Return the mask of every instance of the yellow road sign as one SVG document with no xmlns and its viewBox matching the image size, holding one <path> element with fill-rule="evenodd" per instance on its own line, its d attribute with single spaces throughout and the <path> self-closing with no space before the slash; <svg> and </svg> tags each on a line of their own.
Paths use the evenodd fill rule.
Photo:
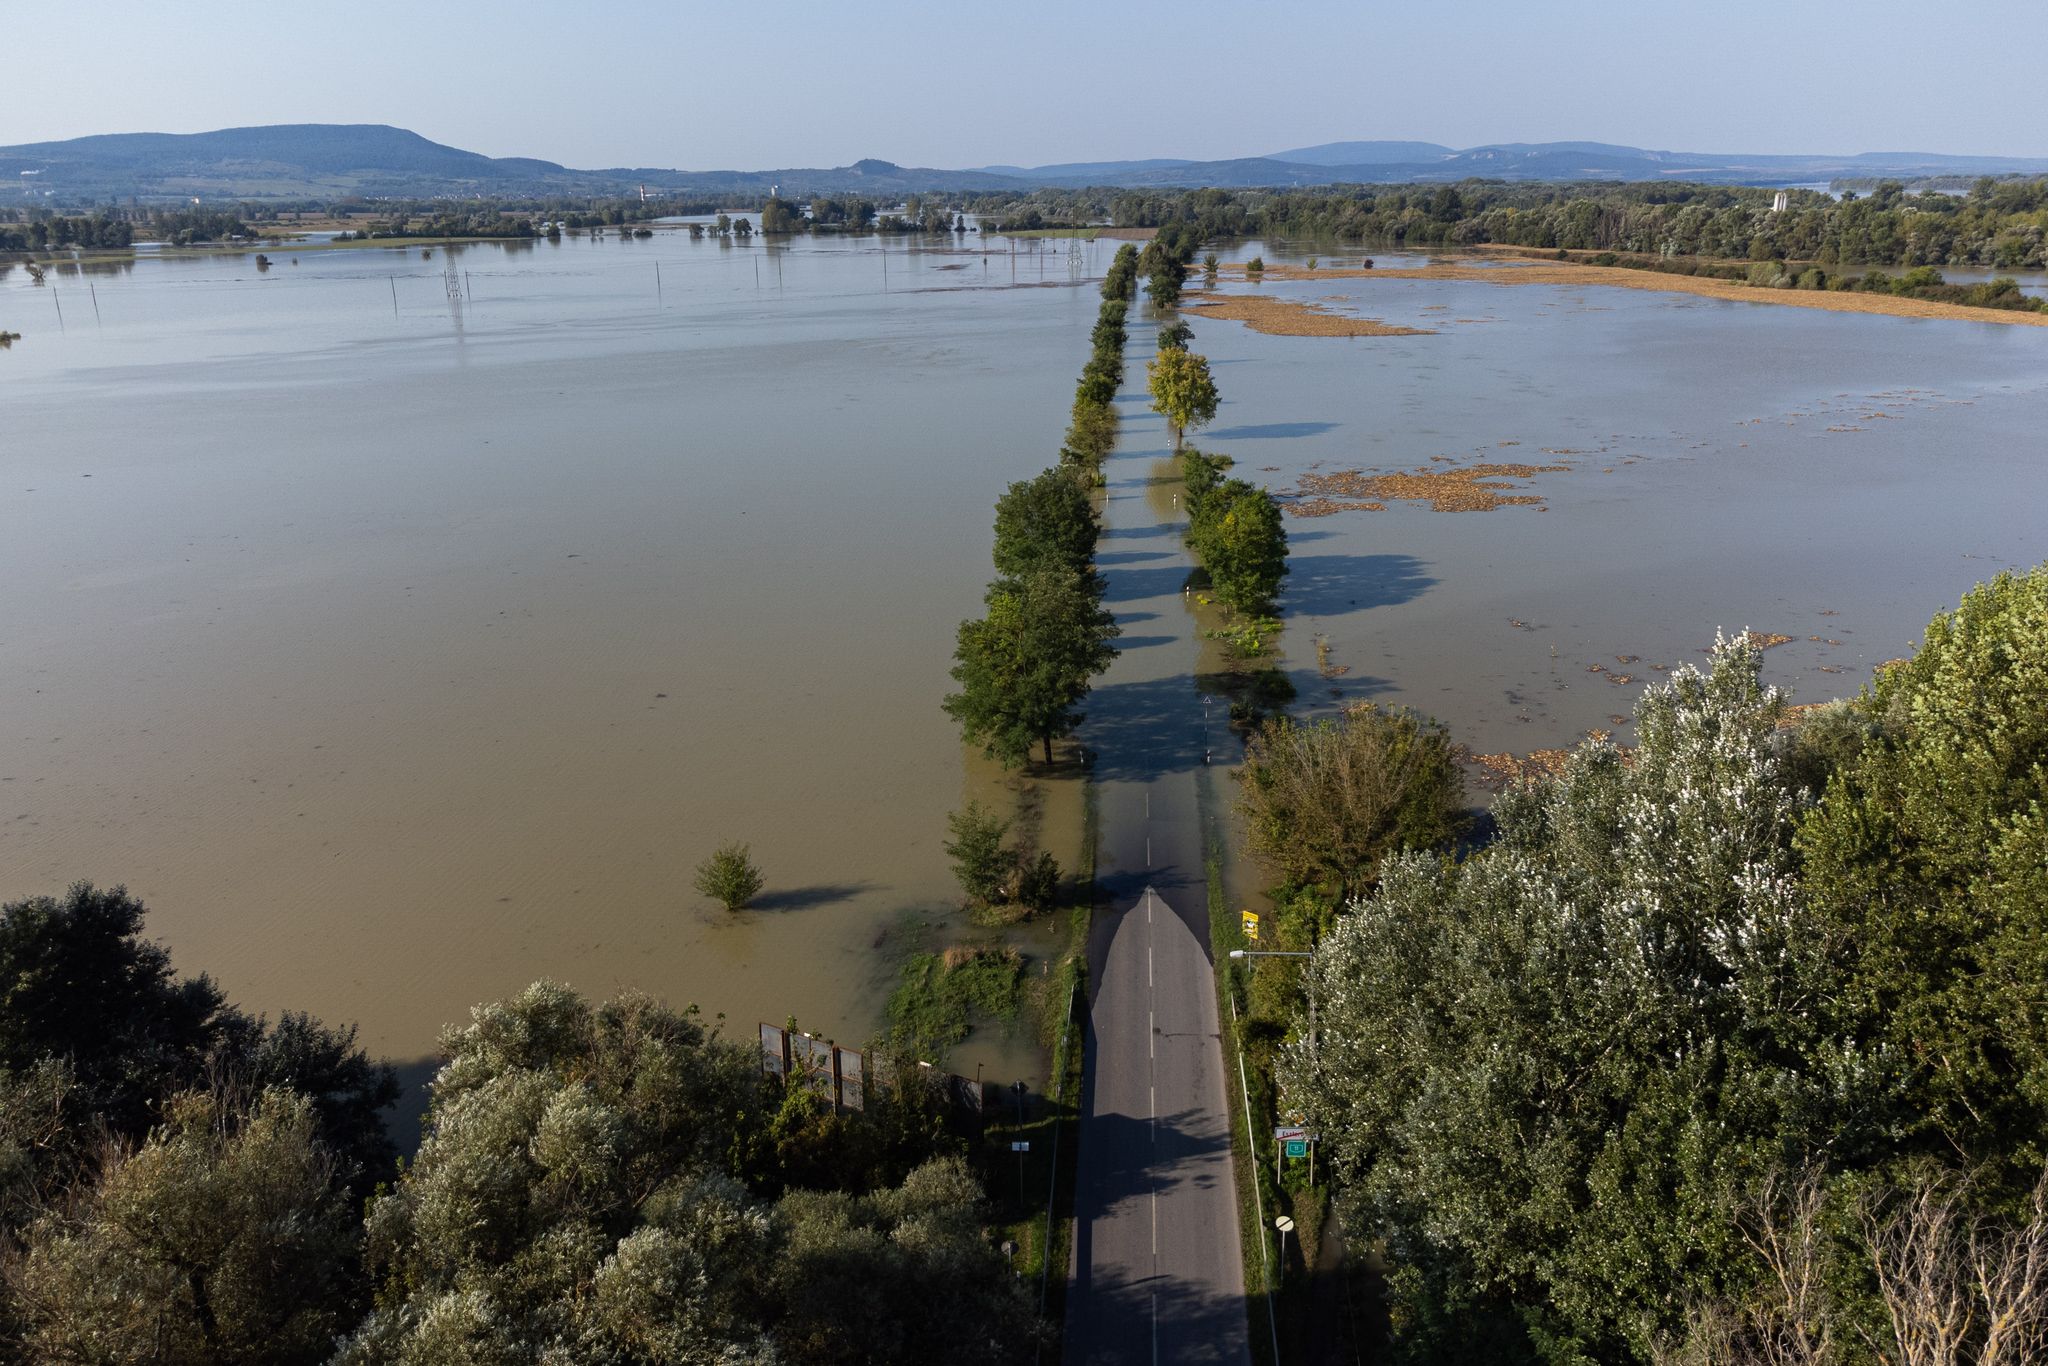
<svg viewBox="0 0 2048 1366">
<path fill-rule="evenodd" d="M 1258 914 L 1250 911 L 1241 911 L 1242 932 L 1247 940 L 1255 942 L 1259 939 L 1259 930 L 1260 918 Z"/>
</svg>

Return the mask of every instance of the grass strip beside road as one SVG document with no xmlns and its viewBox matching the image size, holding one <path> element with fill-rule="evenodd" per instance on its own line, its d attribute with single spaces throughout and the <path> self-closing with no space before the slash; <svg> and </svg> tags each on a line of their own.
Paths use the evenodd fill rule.
<svg viewBox="0 0 2048 1366">
<path fill-rule="evenodd" d="M 1212 769 L 1204 769 L 1198 777 L 1199 811 L 1206 878 L 1211 952 L 1216 966 L 1219 1020 L 1225 1057 L 1226 1090 L 1234 1093 L 1225 1108 L 1230 1120 L 1234 1177 L 1238 1194 L 1249 1347 L 1256 1366 L 1278 1366 L 1274 1294 L 1281 1281 L 1268 1210 L 1278 1211 L 1277 1190 L 1269 1190 L 1268 1164 L 1259 1147 L 1258 1118 L 1272 1113 L 1272 1101 L 1260 1078 L 1248 1074 L 1238 1027 L 1244 1001 L 1243 969 L 1227 956 L 1232 949 L 1247 947 L 1240 921 L 1231 907 L 1223 876 L 1224 849 L 1213 808 Z"/>
<path fill-rule="evenodd" d="M 984 1136 L 984 1164 L 992 1177 L 990 1200 L 1004 1215 L 995 1232 L 999 1238 L 1013 1243 L 1014 1272 L 1027 1283 L 1037 1282 L 1043 1317 L 1057 1329 L 1063 1325 L 1073 1241 L 1074 1193 L 1080 1140 L 1079 1107 L 1082 1093 L 1087 979 L 1087 945 L 1097 894 L 1096 867 L 1100 827 L 1097 790 L 1091 777 L 1083 788 L 1084 831 L 1067 915 L 1066 939 L 1038 998 L 1041 1035 L 1049 1054 L 1048 1082 L 1036 1113 L 1026 1123 L 991 1125 Z M 1030 1142 L 1029 1152 L 1012 1158 L 1007 1151 L 1011 1141 Z M 1000 1188 L 1005 1175 L 1020 1183 L 1008 1192 Z"/>
</svg>

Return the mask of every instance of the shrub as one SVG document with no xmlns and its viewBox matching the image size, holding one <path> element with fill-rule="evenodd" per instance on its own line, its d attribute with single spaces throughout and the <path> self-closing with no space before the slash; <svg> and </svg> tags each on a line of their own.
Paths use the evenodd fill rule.
<svg viewBox="0 0 2048 1366">
<path fill-rule="evenodd" d="M 696 868 L 695 887 L 703 895 L 720 903 L 730 912 L 736 912 L 746 907 L 761 891 L 764 879 L 750 857 L 748 844 L 735 841 L 720 846 Z"/>
<path fill-rule="evenodd" d="M 1015 857 L 1003 849 L 1002 843 L 1010 824 L 971 799 L 964 810 L 948 814 L 947 820 L 951 838 L 943 845 L 962 891 L 975 903 L 986 905 L 1005 898 L 1016 869 Z"/>
</svg>

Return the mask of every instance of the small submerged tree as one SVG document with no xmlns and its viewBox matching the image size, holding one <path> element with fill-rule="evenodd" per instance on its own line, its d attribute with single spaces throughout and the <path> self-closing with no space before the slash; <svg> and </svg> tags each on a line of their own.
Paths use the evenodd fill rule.
<svg viewBox="0 0 2048 1366">
<path fill-rule="evenodd" d="M 761 873 L 751 859 L 749 845 L 734 840 L 721 846 L 696 867 L 695 887 L 703 895 L 720 903 L 730 912 L 742 911 L 760 892 L 764 884 Z"/>
<path fill-rule="evenodd" d="M 963 810 L 947 815 L 950 838 L 943 844 L 961 889 L 969 898 L 985 906 L 1006 896 L 1016 868 L 1016 858 L 1002 847 L 1010 824 L 972 799 Z"/>
</svg>

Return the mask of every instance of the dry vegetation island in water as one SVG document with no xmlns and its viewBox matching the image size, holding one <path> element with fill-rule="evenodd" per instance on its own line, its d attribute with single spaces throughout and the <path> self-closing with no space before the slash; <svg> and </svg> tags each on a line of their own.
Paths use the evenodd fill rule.
<svg viewBox="0 0 2048 1366">
<path fill-rule="evenodd" d="M 1384 511 L 1388 500 L 1426 501 L 1437 512 L 1490 511 L 1506 505 L 1543 505 L 1541 496 L 1516 492 L 1517 485 L 1506 481 L 1531 479 L 1539 474 L 1569 472 L 1570 466 L 1558 464 L 1483 463 L 1470 466 L 1391 473 L 1368 473 L 1356 470 L 1327 473 L 1306 472 L 1301 476 L 1296 498 L 1286 509 L 1295 517 L 1320 517 L 1347 511 Z"/>
<path fill-rule="evenodd" d="M 1435 259 L 1426 265 L 1412 268 L 1364 268 L 1331 266 L 1310 270 L 1299 266 L 1267 265 L 1259 277 L 1268 280 L 1372 279 L 1394 281 L 1433 280 L 1471 281 L 1508 285 L 1608 286 L 1703 296 L 1730 301 L 1782 305 L 1830 311 L 1983 322 L 2025 326 L 2048 326 L 2048 313 L 1978 307 L 1892 295 L 1765 288 L 1722 279 L 1571 262 L 1537 261 L 1498 255 Z M 1222 263 L 1218 272 L 1246 278 L 1243 263 Z M 1296 335 L 1356 335 L 1342 332 L 1309 332 Z"/>
<path fill-rule="evenodd" d="M 1225 295 L 1198 293 L 1189 296 L 1183 308 L 1199 317 L 1245 322 L 1253 331 L 1271 335 L 1361 337 L 1436 335 L 1434 331 L 1389 324 L 1373 319 L 1340 314 L 1308 302 L 1257 295 Z"/>
</svg>

